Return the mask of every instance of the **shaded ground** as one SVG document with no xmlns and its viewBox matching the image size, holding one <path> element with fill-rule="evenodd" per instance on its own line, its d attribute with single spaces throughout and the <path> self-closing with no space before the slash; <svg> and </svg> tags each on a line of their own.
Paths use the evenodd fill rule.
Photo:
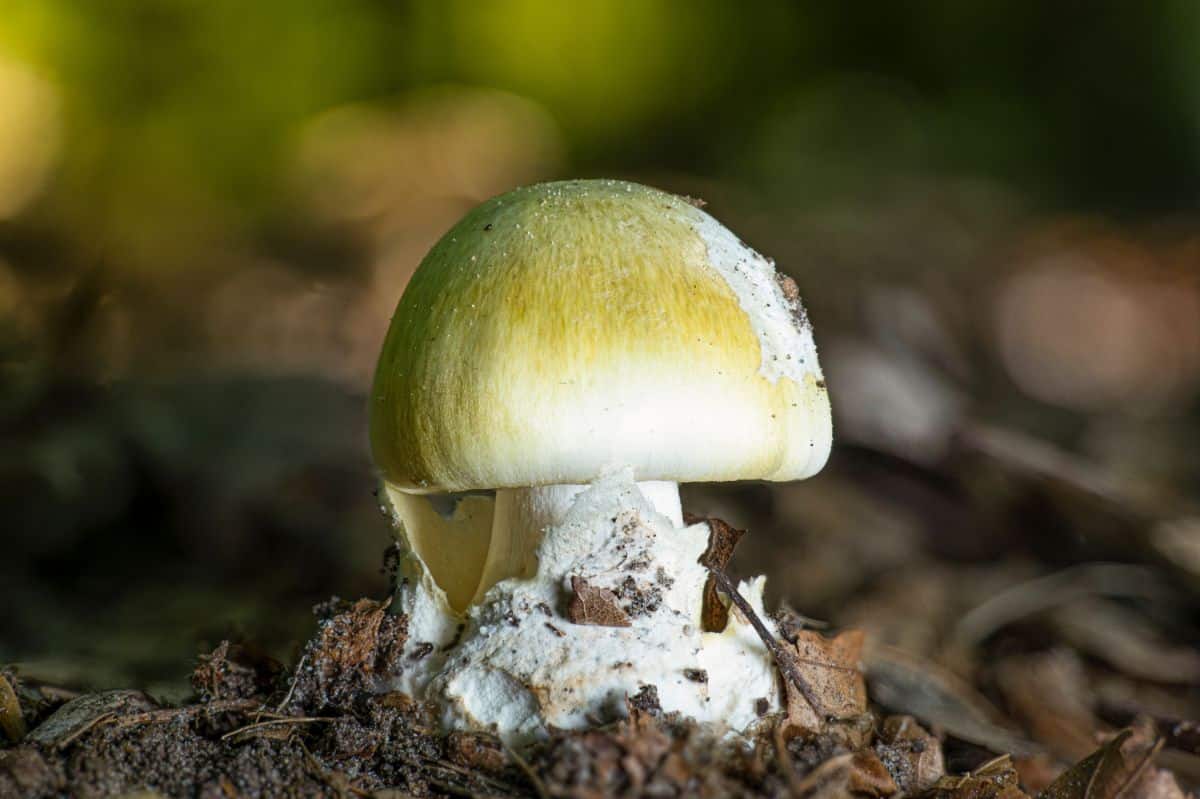
<svg viewBox="0 0 1200 799">
<path fill-rule="evenodd" d="M 5 672 L 0 684 L 3 730 L 11 745 L 0 753 L 0 796 L 457 796 L 763 796 L 978 799 L 1182 799 L 1200 776 L 1200 726 L 1189 720 L 1200 656 L 1155 634 L 1167 611 L 1184 609 L 1186 596 L 1145 566 L 1091 563 L 1001 589 L 955 622 L 935 656 L 895 641 L 938 622 L 938 616 L 904 610 L 916 589 L 873 597 L 892 606 L 864 616 L 878 623 L 902 612 L 889 634 L 818 632 L 824 625 L 785 609 L 778 618 L 784 639 L 774 642 L 788 690 L 785 713 L 763 718 L 751 741 L 725 741 L 661 711 L 652 685 L 627 700 L 627 717 L 587 731 L 562 733 L 518 754 L 489 734 L 441 733 L 428 711 L 403 694 L 380 692 L 378 676 L 400 669 L 406 621 L 385 611 L 386 602 L 334 600 L 317 608 L 318 631 L 290 670 L 248 645 L 225 642 L 200 660 L 192 676 L 193 698 L 180 706 L 165 706 L 135 689 L 82 695 Z M 924 574 L 927 590 L 968 592 L 963 584 L 987 578 L 986 570 L 956 576 Z"/>
</svg>

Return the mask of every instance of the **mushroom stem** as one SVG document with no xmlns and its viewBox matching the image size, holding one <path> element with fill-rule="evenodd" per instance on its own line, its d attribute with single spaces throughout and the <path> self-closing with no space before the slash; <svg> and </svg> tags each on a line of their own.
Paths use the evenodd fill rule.
<svg viewBox="0 0 1200 799">
<path fill-rule="evenodd" d="M 563 522 L 577 495 L 589 486 L 578 484 L 556 484 L 552 485 L 497 490 L 489 550 L 472 604 L 477 603 L 494 584 L 511 577 L 532 578 L 537 570 L 536 550 L 546 529 Z M 683 527 L 678 483 L 666 481 L 645 481 L 636 483 L 643 496 L 675 527 Z"/>
</svg>

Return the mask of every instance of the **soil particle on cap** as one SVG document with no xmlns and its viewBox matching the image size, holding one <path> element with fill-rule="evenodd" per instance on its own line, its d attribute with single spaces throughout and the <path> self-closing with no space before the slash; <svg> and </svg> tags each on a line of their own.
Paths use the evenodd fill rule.
<svg viewBox="0 0 1200 799">
<path fill-rule="evenodd" d="M 683 671 L 684 677 L 690 681 L 703 684 L 707 684 L 708 680 L 708 675 L 707 671 L 703 669 L 690 668 Z"/>
<path fill-rule="evenodd" d="M 791 277 L 780 272 L 775 273 L 776 280 L 783 294 L 785 303 L 792 317 L 794 324 L 798 330 L 810 332 L 812 327 L 806 311 L 803 306 L 798 285 Z"/>
<path fill-rule="evenodd" d="M 628 699 L 629 708 L 648 713 L 662 713 L 657 687 L 653 685 L 642 685 L 637 693 Z"/>
</svg>

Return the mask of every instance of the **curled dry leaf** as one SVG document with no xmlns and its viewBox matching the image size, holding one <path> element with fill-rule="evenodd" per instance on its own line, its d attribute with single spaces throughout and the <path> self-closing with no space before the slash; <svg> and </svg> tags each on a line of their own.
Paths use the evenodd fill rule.
<svg viewBox="0 0 1200 799">
<path fill-rule="evenodd" d="M 865 749 L 830 758 L 792 786 L 792 796 L 804 799 L 847 799 L 851 797 L 889 797 L 897 793 L 897 787 L 887 769 L 873 751 Z"/>
<path fill-rule="evenodd" d="M 927 795 L 927 799 L 1029 799 L 1021 789 L 1017 772 L 1009 755 L 1003 755 L 990 761 L 974 771 L 960 776 L 947 776 L 940 779 Z"/>
<path fill-rule="evenodd" d="M 745 533 L 716 518 L 710 518 L 706 520 L 710 530 L 708 546 L 698 562 L 711 570 L 722 571 L 726 568 L 737 544 Z M 701 618 L 702 629 L 707 632 L 722 632 L 727 625 L 729 612 L 727 604 L 720 599 L 718 585 L 714 576 L 710 575 L 706 582 L 703 595 Z"/>
<path fill-rule="evenodd" d="M 616 595 L 610 590 L 592 585 L 584 578 L 573 576 L 571 582 L 573 595 L 567 608 L 567 618 L 574 624 L 614 627 L 629 627 L 631 623 L 629 616 L 620 606 Z"/>
<path fill-rule="evenodd" d="M 864 644 L 864 634 L 858 630 L 846 631 L 833 638 L 828 638 L 815 631 L 803 630 L 797 633 L 794 643 L 780 644 L 794 660 L 796 670 L 810 688 L 819 707 L 815 709 L 790 680 L 785 680 L 787 703 L 787 715 L 784 727 L 785 737 L 821 731 L 827 720 L 847 719 L 866 713 L 867 701 L 866 685 L 859 666 Z"/>
<path fill-rule="evenodd" d="M 1141 791 L 1141 783 L 1150 769 L 1152 760 L 1161 747 L 1161 742 L 1148 727 L 1123 730 L 1094 752 L 1069 769 L 1038 795 L 1038 799 L 1141 799 L 1150 795 Z M 1160 778 L 1155 776 L 1147 788 L 1162 790 Z"/>
</svg>

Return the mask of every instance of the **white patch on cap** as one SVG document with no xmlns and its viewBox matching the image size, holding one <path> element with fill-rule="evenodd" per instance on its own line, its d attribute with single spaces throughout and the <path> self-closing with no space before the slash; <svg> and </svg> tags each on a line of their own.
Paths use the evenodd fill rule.
<svg viewBox="0 0 1200 799">
<path fill-rule="evenodd" d="M 762 351 L 760 374 L 774 384 L 782 376 L 802 385 L 806 376 L 822 377 L 810 325 L 797 321 L 779 283 L 773 262 L 747 246 L 728 229 L 707 213 L 696 210 L 697 224 L 695 229 L 707 246 L 710 265 L 719 273 L 734 292 L 760 343 Z"/>
</svg>

